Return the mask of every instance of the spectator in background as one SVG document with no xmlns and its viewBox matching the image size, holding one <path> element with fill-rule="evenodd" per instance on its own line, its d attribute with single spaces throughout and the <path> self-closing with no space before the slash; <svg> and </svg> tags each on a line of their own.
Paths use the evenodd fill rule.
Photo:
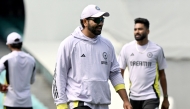
<svg viewBox="0 0 190 109">
<path fill-rule="evenodd" d="M 35 59 L 30 55 L 21 50 L 22 48 L 22 39 L 20 35 L 18 33 L 14 32 L 8 35 L 6 44 L 9 48 L 11 51 L 12 52 L 4 56 L 0 59 L 0 73 L 5 70 L 6 70 L 6 83 L 2 84 L 1 82 L 0 87 L 0 91 L 4 93 L 5 95 L 4 101 L 3 106 L 4 104 L 4 109 L 32 109 L 32 103 L 31 98 L 30 85 L 34 83 L 35 77 Z"/>
</svg>

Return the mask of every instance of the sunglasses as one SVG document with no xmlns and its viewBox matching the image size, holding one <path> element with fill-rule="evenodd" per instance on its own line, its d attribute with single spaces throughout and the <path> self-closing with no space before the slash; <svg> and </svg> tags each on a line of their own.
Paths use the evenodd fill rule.
<svg viewBox="0 0 190 109">
<path fill-rule="evenodd" d="M 90 17 L 86 19 L 88 20 L 92 20 L 97 24 L 101 23 L 99 22 L 104 22 L 104 18 L 102 17 L 96 18 Z"/>
</svg>

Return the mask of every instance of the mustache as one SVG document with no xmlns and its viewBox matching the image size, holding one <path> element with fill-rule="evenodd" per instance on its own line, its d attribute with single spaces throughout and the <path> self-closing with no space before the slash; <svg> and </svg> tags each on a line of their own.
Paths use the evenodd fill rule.
<svg viewBox="0 0 190 109">
<path fill-rule="evenodd" d="M 135 35 L 135 36 L 140 35 L 140 36 L 142 35 L 138 33 L 136 34 Z"/>
<path fill-rule="evenodd" d="M 95 28 L 101 28 L 101 30 L 103 26 L 98 26 Z"/>
</svg>

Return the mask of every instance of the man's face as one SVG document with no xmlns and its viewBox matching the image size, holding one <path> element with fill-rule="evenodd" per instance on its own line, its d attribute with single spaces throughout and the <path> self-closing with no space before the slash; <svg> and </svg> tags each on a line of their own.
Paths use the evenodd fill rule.
<svg viewBox="0 0 190 109">
<path fill-rule="evenodd" d="M 95 35 L 100 35 L 102 30 L 104 19 L 103 17 L 98 17 L 100 18 L 90 18 L 86 19 L 88 20 L 88 30 Z"/>
<path fill-rule="evenodd" d="M 143 25 L 145 24 L 140 23 L 136 23 L 134 29 L 134 36 L 136 41 L 141 41 L 147 37 L 149 32 L 149 30 Z"/>
</svg>

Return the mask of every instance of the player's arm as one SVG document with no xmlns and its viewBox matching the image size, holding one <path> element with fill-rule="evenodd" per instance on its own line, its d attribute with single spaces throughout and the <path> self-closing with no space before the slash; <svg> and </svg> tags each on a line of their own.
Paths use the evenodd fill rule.
<svg viewBox="0 0 190 109">
<path fill-rule="evenodd" d="M 112 63 L 111 70 L 109 78 L 111 82 L 114 87 L 115 90 L 119 95 L 123 101 L 123 105 L 124 109 L 132 109 L 132 107 L 129 101 L 125 87 L 124 81 L 122 77 L 120 68 L 119 67 L 119 63 L 118 63 L 115 55 L 113 51 L 113 58 Z"/>
<path fill-rule="evenodd" d="M 6 57 L 2 57 L 0 60 L 0 73 L 2 73 L 5 69 L 5 65 L 4 64 L 6 60 Z M 0 92 L 4 93 L 7 92 L 7 85 L 3 84 L 0 83 Z"/>
<path fill-rule="evenodd" d="M 121 89 L 117 91 L 124 103 L 123 106 L 124 109 L 132 109 L 132 107 L 129 101 L 126 90 L 125 89 Z"/>
<path fill-rule="evenodd" d="M 158 64 L 158 68 L 159 74 L 160 82 L 163 92 L 164 96 L 167 96 L 168 95 L 167 90 L 167 84 L 165 70 L 163 69 L 165 69 L 167 65 L 166 66 L 166 61 L 163 50 L 164 49 L 160 48 L 158 56 L 158 61 L 157 59 Z"/>
<path fill-rule="evenodd" d="M 168 94 L 167 89 L 167 83 L 165 71 L 164 69 L 165 69 L 167 65 L 166 64 L 166 60 L 164 54 L 163 49 L 161 48 L 158 55 L 158 61 L 157 59 L 158 63 L 158 67 L 159 73 L 160 83 L 162 88 L 163 94 L 164 99 L 162 103 L 162 108 L 167 109 L 169 108 Z"/>
<path fill-rule="evenodd" d="M 160 83 L 163 91 L 164 98 L 168 99 L 166 98 L 168 98 L 167 87 L 167 82 L 165 73 L 164 68 L 163 70 L 159 70 Z"/>
<path fill-rule="evenodd" d="M 4 63 L 6 59 L 4 58 L 6 57 L 2 57 L 0 60 L 0 73 L 5 70 L 5 66 Z"/>
<path fill-rule="evenodd" d="M 121 74 L 124 79 L 124 75 L 125 69 L 121 69 Z"/>
<path fill-rule="evenodd" d="M 124 52 L 126 51 L 125 48 L 124 46 L 120 52 L 119 56 L 118 57 L 118 62 L 121 69 L 121 74 L 124 79 L 124 75 L 125 69 L 127 66 L 127 59 L 125 57 L 126 53 Z"/>
<path fill-rule="evenodd" d="M 66 44 L 63 42 L 62 42 L 58 50 L 57 56 L 56 65 L 54 73 L 54 78 L 52 86 L 52 93 L 54 101 L 57 106 L 57 109 L 68 109 L 67 100 L 66 90 L 67 76 L 68 73 L 71 65 L 69 64 L 71 64 L 70 59 L 70 48 L 68 48 L 68 44 Z"/>
<path fill-rule="evenodd" d="M 111 72 L 110 76 L 110 80 L 112 84 L 113 85 L 115 90 L 119 95 L 123 101 L 124 104 L 123 105 L 124 109 L 132 109 L 132 107 L 130 103 L 127 95 L 127 90 L 126 92 L 124 81 L 120 72 L 120 70 L 113 72 Z"/>
<path fill-rule="evenodd" d="M 167 82 L 165 73 L 164 68 L 163 70 L 159 70 L 160 83 L 162 88 L 163 93 L 163 97 L 164 99 L 162 104 L 162 108 L 163 106 L 167 109 L 169 108 L 168 94 L 167 91 Z"/>
<path fill-rule="evenodd" d="M 32 71 L 32 74 L 30 83 L 33 84 L 35 80 L 36 68 L 36 66 L 35 63 Z"/>
</svg>

